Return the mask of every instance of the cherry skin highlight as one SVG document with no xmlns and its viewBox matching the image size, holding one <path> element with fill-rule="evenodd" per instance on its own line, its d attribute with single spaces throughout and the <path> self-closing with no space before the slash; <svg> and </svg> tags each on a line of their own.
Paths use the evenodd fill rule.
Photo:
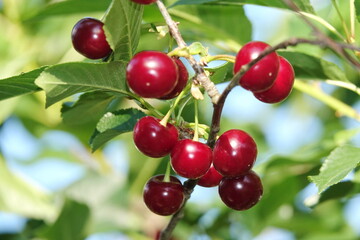
<svg viewBox="0 0 360 240">
<path fill-rule="evenodd" d="M 201 177 L 206 174 L 212 162 L 212 151 L 210 147 L 203 143 L 195 141 L 189 139 L 185 139 L 177 142 L 173 149 L 171 153 L 171 163 L 172 167 L 177 174 L 183 177 L 192 179 L 196 179 Z"/>
<path fill-rule="evenodd" d="M 143 4 L 146 5 L 151 4 L 157 1 L 155 0 L 130 0 L 132 1 L 139 4 Z"/>
<path fill-rule="evenodd" d="M 251 136 L 242 130 L 232 129 L 222 134 L 216 142 L 213 151 L 213 164 L 215 168 L 218 172 L 224 176 L 236 176 L 245 173 L 251 169 L 256 159 L 257 155 L 257 147 L 255 142 Z"/>
<path fill-rule="evenodd" d="M 212 164 L 211 166 L 204 176 L 201 177 L 197 183 L 199 186 L 206 187 L 213 187 L 218 186 L 220 182 L 223 177 L 214 167 Z"/>
<path fill-rule="evenodd" d="M 75 24 L 72 30 L 71 37 L 72 35 L 72 43 L 75 50 L 84 56 L 91 59 L 98 59 L 103 58 L 108 56 L 112 51 L 107 41 L 103 28 L 104 24 L 100 21 L 96 19 L 92 18 L 83 18 Z"/>
<path fill-rule="evenodd" d="M 171 215 L 177 212 L 180 208 L 183 203 L 184 199 L 184 190 L 182 185 L 180 181 L 174 176 L 170 176 L 170 182 L 163 182 L 164 175 L 158 175 L 149 179 L 145 185 L 143 192 L 143 199 L 147 207 L 153 212 L 159 215 L 166 216 Z"/>
<path fill-rule="evenodd" d="M 246 210 L 252 207 L 261 199 L 263 192 L 263 187 L 260 179 L 254 171 L 250 171 L 242 175 L 235 177 L 224 177 L 221 181 L 219 185 L 218 191 L 221 199 L 228 207 L 239 211 Z"/>
<path fill-rule="evenodd" d="M 267 103 L 277 103 L 282 101 L 286 99 L 289 95 L 293 87 L 294 81 L 295 76 L 293 67 L 292 66 L 286 59 L 280 56 L 279 55 L 280 64 L 279 71 L 274 83 L 269 89 L 261 92 L 258 92 L 254 93 L 254 96 L 261 101 Z"/>
<path fill-rule="evenodd" d="M 178 132 L 176 128 L 172 124 L 168 123 L 166 127 L 160 124 L 160 119 L 151 116 L 147 116 L 140 119 L 136 124 L 134 128 L 133 135 L 134 142 L 139 151 L 140 151 L 145 155 L 150 157 L 157 158 L 162 157 L 170 153 L 173 148 L 177 142 L 178 138 Z"/>
<path fill-rule="evenodd" d="M 166 100 L 168 99 L 176 98 L 185 87 L 187 83 L 189 76 L 188 72 L 185 66 L 182 61 L 178 58 L 176 57 L 172 57 L 178 68 L 179 74 L 179 78 L 177 83 L 175 87 L 170 93 L 163 97 L 160 98 Z"/>
<path fill-rule="evenodd" d="M 136 54 L 130 61 L 127 67 L 126 72 L 126 77 L 128 85 L 135 93 L 142 97 L 147 98 L 161 98 L 165 96 L 170 93 L 175 87 L 178 81 L 179 75 L 177 66 L 175 62 L 168 56 L 164 53 L 156 51 L 144 51 Z"/>
<path fill-rule="evenodd" d="M 249 69 L 241 79 L 240 77 L 239 83 L 242 87 L 253 92 L 264 91 L 270 88 L 273 84 L 278 73 L 279 67 L 279 61 L 277 53 L 273 52 L 263 58 Z M 247 64 L 258 57 L 263 50 L 270 46 L 264 42 L 254 41 L 246 44 L 241 48 L 236 57 L 234 68 L 234 73 L 236 73 L 240 70 L 242 66 Z"/>
</svg>

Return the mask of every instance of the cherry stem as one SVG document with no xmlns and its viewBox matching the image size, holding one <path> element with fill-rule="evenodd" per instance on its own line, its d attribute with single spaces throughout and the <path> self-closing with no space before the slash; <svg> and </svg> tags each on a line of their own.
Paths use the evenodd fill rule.
<svg viewBox="0 0 360 240">
<path fill-rule="evenodd" d="M 198 100 L 195 99 L 194 102 L 195 118 L 195 130 L 193 139 L 194 141 L 198 141 L 199 139 L 199 133 L 198 135 L 199 129 L 198 113 Z"/>
<path fill-rule="evenodd" d="M 235 56 L 222 54 L 221 55 L 207 56 L 203 58 L 202 59 L 202 60 L 205 64 L 213 61 L 220 60 L 221 60 L 234 63 L 235 61 Z"/>
<path fill-rule="evenodd" d="M 168 161 L 168 162 L 165 174 L 163 181 L 166 182 L 170 182 L 170 176 L 171 170 L 170 161 Z"/>
<path fill-rule="evenodd" d="M 167 123 L 169 120 L 171 115 L 175 109 L 178 105 L 180 101 L 184 95 L 185 93 L 189 91 L 191 85 L 189 83 L 182 91 L 178 96 L 167 113 L 160 122 L 160 124 L 166 127 Z"/>
</svg>

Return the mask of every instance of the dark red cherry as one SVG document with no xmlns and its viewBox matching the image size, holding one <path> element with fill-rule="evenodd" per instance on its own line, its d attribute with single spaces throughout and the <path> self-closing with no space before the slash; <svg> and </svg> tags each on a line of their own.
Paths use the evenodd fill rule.
<svg viewBox="0 0 360 240">
<path fill-rule="evenodd" d="M 146 4 L 144 5 L 150 4 L 156 2 L 156 0 L 130 0 L 132 1 L 139 4 Z"/>
<path fill-rule="evenodd" d="M 83 18 L 75 24 L 72 30 L 72 38 L 73 48 L 81 54 L 88 58 L 93 59 L 98 59 L 103 58 L 108 56 L 112 51 L 107 41 L 103 28 L 104 24 L 100 21 L 96 19 L 92 18 Z"/>
<path fill-rule="evenodd" d="M 280 62 L 279 72 L 278 73 L 274 83 L 268 90 L 254 93 L 254 96 L 261 101 L 267 103 L 277 103 L 282 101 L 286 99 L 289 95 L 292 89 L 294 82 L 295 75 L 294 72 L 292 65 L 284 58 L 280 56 L 279 58 Z"/>
<path fill-rule="evenodd" d="M 189 76 L 188 72 L 185 66 L 179 58 L 175 57 L 172 58 L 177 65 L 179 73 L 179 78 L 177 83 L 175 87 L 170 93 L 160 99 L 171 99 L 177 97 L 184 88 L 186 86 Z"/>
<path fill-rule="evenodd" d="M 215 168 L 218 172 L 224 176 L 236 176 L 248 171 L 252 168 L 257 156 L 257 147 L 255 142 L 251 136 L 242 130 L 233 129 L 228 131 L 227 131 L 220 136 L 216 142 L 213 151 L 213 164 Z"/>
<path fill-rule="evenodd" d="M 140 119 L 136 124 L 134 128 L 133 135 L 134 142 L 139 151 L 146 155 L 150 157 L 157 158 L 162 157 L 170 153 L 173 148 L 177 142 L 178 138 L 178 132 L 176 128 L 172 124 L 168 123 L 166 127 L 160 124 L 160 120 L 151 116 L 147 116 Z"/>
<path fill-rule="evenodd" d="M 170 176 L 170 182 L 163 182 L 164 175 L 157 175 L 148 180 L 144 188 L 143 193 L 143 199 L 147 207 L 153 212 L 159 215 L 165 216 L 173 214 L 179 210 L 184 200 L 184 190 L 182 185 L 180 181 L 174 176 Z"/>
<path fill-rule="evenodd" d="M 260 179 L 254 171 L 250 171 L 242 175 L 235 177 L 224 177 L 220 182 L 218 190 L 220 197 L 225 204 L 230 208 L 241 211 L 246 210 L 252 207 L 261 199 L 263 192 L 263 187 Z"/>
<path fill-rule="evenodd" d="M 196 179 L 201 177 L 206 174 L 212 162 L 212 151 L 210 147 L 203 143 L 195 141 L 189 139 L 185 139 L 177 142 L 173 149 L 171 153 L 171 163 L 172 167 L 177 174 L 183 177 L 192 179 Z"/>
<path fill-rule="evenodd" d="M 201 177 L 197 183 L 199 185 L 203 187 L 213 187 L 218 186 L 220 182 L 223 177 L 213 166 L 212 164 L 211 166 L 205 175 Z"/>
<path fill-rule="evenodd" d="M 279 67 L 279 61 L 278 56 L 274 51 L 268 55 L 261 59 L 261 60 L 251 67 L 239 81 L 239 84 L 244 88 L 251 91 L 255 92 L 259 91 L 263 91 L 270 88 L 273 84 L 277 75 Z M 262 51 L 266 49 L 269 45 L 263 42 L 254 41 L 248 43 L 244 45 L 238 53 L 236 57 L 234 68 L 234 73 L 238 72 L 242 66 L 257 58 Z"/>
<path fill-rule="evenodd" d="M 177 66 L 175 62 L 168 56 L 164 53 L 156 51 L 144 51 L 136 54 L 130 61 L 127 67 L 126 72 L 126 76 L 127 82 L 130 88 L 137 94 L 142 97 L 147 98 L 161 98 L 165 96 L 171 92 L 175 87 L 178 81 L 179 74 Z"/>
</svg>

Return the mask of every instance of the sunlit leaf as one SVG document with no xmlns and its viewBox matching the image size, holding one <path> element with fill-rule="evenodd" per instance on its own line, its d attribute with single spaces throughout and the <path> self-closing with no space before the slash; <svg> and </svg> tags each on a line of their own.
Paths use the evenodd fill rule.
<svg viewBox="0 0 360 240">
<path fill-rule="evenodd" d="M 46 67 L 41 67 L 41 68 L 25 73 L 20 74 L 20 75 L 0 80 L 0 100 L 2 100 L 24 94 L 33 93 L 33 92 L 41 90 L 38 86 L 34 83 L 36 78 L 41 74 Z"/>
<path fill-rule="evenodd" d="M 104 27 L 107 38 L 111 47 L 114 51 L 114 60 L 129 60 L 134 54 L 136 50 L 140 37 L 140 30 L 142 18 L 143 10 L 143 5 L 135 3 L 131 1 L 127 0 L 113 0 L 109 10 L 106 16 L 104 21 L 105 25 Z"/>
<path fill-rule="evenodd" d="M 36 79 L 35 83 L 40 87 L 45 90 L 47 99 L 46 105 L 49 106 L 59 101 L 76 93 L 98 90 L 109 92 L 113 94 L 123 94 L 126 88 L 125 79 L 125 74 L 126 62 L 115 61 L 108 63 L 88 63 L 80 62 L 60 64 L 48 68 Z"/>
<path fill-rule="evenodd" d="M 115 112 L 109 112 L 104 115 L 100 120 L 97 125 L 96 129 L 91 138 L 90 141 L 91 146 L 94 151 L 111 139 L 123 133 L 132 131 L 137 121 L 141 118 L 146 114 L 139 110 L 135 109 L 122 109 Z"/>
<path fill-rule="evenodd" d="M 321 167 L 319 175 L 315 176 L 310 176 L 309 179 L 317 185 L 319 193 L 323 192 L 327 188 L 339 182 L 345 178 L 360 162 L 360 148 L 355 147 L 353 146 L 345 145 L 335 149 L 326 159 Z"/>
</svg>

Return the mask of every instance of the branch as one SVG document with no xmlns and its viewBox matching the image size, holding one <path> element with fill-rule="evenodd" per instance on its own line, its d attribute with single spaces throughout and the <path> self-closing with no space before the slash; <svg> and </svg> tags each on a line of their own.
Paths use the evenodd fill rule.
<svg viewBox="0 0 360 240">
<path fill-rule="evenodd" d="M 211 99 L 212 102 L 215 103 L 217 102 L 220 95 L 214 83 L 210 80 L 206 74 L 204 69 L 195 59 L 191 54 L 187 59 L 194 70 L 195 72 L 195 80 L 202 85 L 207 93 Z M 183 39 L 177 25 L 172 19 L 170 15 L 165 6 L 161 0 L 157 0 L 156 3 L 159 9 L 169 28 L 169 30 L 172 36 L 176 41 L 179 48 L 183 48 L 188 46 L 187 45 Z"/>
</svg>

